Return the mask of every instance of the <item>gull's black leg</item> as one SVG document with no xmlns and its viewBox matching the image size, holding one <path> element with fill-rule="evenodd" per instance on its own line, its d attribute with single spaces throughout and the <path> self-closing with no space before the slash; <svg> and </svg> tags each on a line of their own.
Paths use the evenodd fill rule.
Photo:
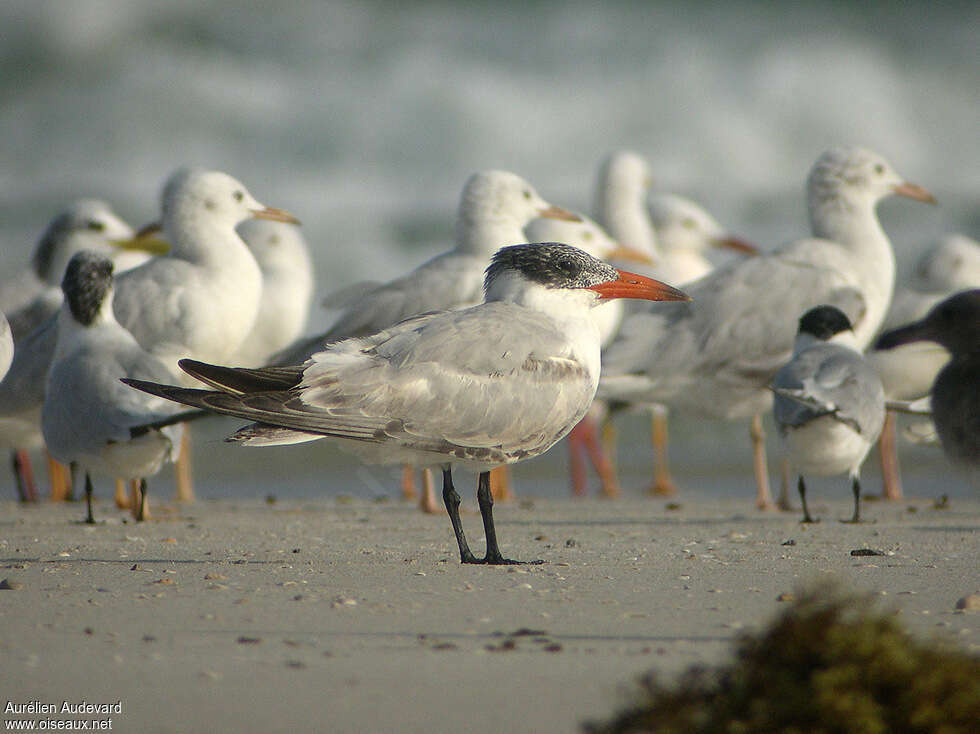
<svg viewBox="0 0 980 734">
<path fill-rule="evenodd" d="M 799 475 L 798 482 L 798 490 L 801 500 L 802 507 L 804 515 L 802 523 L 814 523 L 815 521 L 809 513 L 806 501 L 806 489 L 804 479 L 802 475 Z"/>
<path fill-rule="evenodd" d="M 500 552 L 496 536 L 495 528 L 492 514 L 493 498 L 490 488 L 490 472 L 483 472 L 479 475 L 477 495 L 478 502 L 483 520 L 485 530 L 487 551 L 483 563 L 494 565 L 510 565 L 528 563 L 538 564 L 544 562 L 539 560 L 529 562 L 517 561 L 504 558 Z"/>
<path fill-rule="evenodd" d="M 443 499 L 452 524 L 459 548 L 461 563 L 476 563 L 480 562 L 469 549 L 461 523 L 459 512 L 460 497 L 453 486 L 451 471 L 451 467 L 445 467 L 443 471 Z"/>
<path fill-rule="evenodd" d="M 858 477 L 854 476 L 852 479 L 852 490 L 854 498 L 854 510 L 852 518 L 848 521 L 844 521 L 842 522 L 855 523 L 860 523 L 860 496 L 861 492 L 860 481 Z"/>
<path fill-rule="evenodd" d="M 92 509 L 92 505 L 93 485 L 89 473 L 86 471 L 85 480 L 85 490 L 87 510 L 87 516 L 85 522 L 89 524 L 94 524 L 95 522 Z"/>
<path fill-rule="evenodd" d="M 144 478 L 140 478 L 140 504 L 136 520 L 140 522 L 145 520 L 145 514 L 146 500 L 148 489 L 147 480 Z"/>
</svg>

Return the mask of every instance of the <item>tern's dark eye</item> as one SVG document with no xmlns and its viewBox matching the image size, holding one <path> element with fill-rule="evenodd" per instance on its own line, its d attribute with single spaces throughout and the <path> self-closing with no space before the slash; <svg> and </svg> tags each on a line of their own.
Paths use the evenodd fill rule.
<svg viewBox="0 0 980 734">
<path fill-rule="evenodd" d="M 103 232 L 106 228 L 104 223 L 96 220 L 88 220 L 86 223 L 86 229 L 96 232 Z"/>
<path fill-rule="evenodd" d="M 885 169 L 884 165 L 879 163 L 874 166 L 874 173 L 879 176 L 884 174 Z"/>
<path fill-rule="evenodd" d="M 240 190 L 236 190 L 233 194 L 234 199 L 238 202 L 242 202 L 244 198 L 244 193 Z"/>
</svg>

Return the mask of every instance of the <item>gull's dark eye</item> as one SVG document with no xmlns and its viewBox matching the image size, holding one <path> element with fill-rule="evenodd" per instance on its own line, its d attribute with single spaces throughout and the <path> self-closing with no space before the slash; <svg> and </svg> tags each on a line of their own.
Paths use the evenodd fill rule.
<svg viewBox="0 0 980 734">
<path fill-rule="evenodd" d="M 697 225 L 696 221 L 692 217 L 687 217 L 682 220 L 682 224 L 684 228 L 691 230 L 696 229 Z"/>
<path fill-rule="evenodd" d="M 86 223 L 86 229 L 96 232 L 103 232 L 106 228 L 104 223 L 96 220 L 88 220 Z"/>
<path fill-rule="evenodd" d="M 527 200 L 531 200 L 532 196 L 532 195 L 530 191 L 525 189 L 523 192 L 524 198 Z"/>
<path fill-rule="evenodd" d="M 883 175 L 885 169 L 884 165 L 879 163 L 874 166 L 874 173 L 877 175 Z"/>
<path fill-rule="evenodd" d="M 236 190 L 233 194 L 234 199 L 238 202 L 242 202 L 244 198 L 244 193 L 240 190 Z"/>
</svg>

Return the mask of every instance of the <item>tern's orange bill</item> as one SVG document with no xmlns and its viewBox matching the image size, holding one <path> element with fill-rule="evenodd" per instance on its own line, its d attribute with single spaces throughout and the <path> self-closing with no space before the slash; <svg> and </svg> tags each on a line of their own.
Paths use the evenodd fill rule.
<svg viewBox="0 0 980 734">
<path fill-rule="evenodd" d="M 904 182 L 893 187 L 893 192 L 898 195 L 927 203 L 937 204 L 935 197 L 926 189 L 919 185 L 908 182 Z"/>
<path fill-rule="evenodd" d="M 271 207 L 266 207 L 262 209 L 251 210 L 252 217 L 257 218 L 299 225 L 300 221 L 292 214 L 282 209 Z"/>
<path fill-rule="evenodd" d="M 567 221 L 578 222 L 582 221 L 581 217 L 574 213 L 558 206 L 552 205 L 538 211 L 538 215 L 541 217 Z"/>
<path fill-rule="evenodd" d="M 625 298 L 642 299 L 656 301 L 690 301 L 691 299 L 687 294 L 663 282 L 640 275 L 617 269 L 619 276 L 618 280 L 608 281 L 589 288 L 598 293 L 601 299 Z"/>
</svg>

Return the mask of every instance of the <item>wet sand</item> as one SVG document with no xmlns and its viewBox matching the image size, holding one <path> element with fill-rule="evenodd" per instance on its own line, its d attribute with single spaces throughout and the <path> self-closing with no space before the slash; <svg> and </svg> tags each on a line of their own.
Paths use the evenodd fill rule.
<svg viewBox="0 0 980 734">
<path fill-rule="evenodd" d="M 848 498 L 814 498 L 812 509 L 824 521 L 801 527 L 797 514 L 755 513 L 746 497 L 721 499 L 689 493 L 671 510 L 664 500 L 536 500 L 496 506 L 498 533 L 503 553 L 522 559 L 543 558 L 543 565 L 512 567 L 460 566 L 447 517 L 422 515 L 407 503 L 358 500 L 209 500 L 176 509 L 155 505 L 156 519 L 138 526 L 104 500 L 97 507 L 98 526 L 80 525 L 81 505 L 0 503 L 0 577 L 12 588 L 0 590 L 0 687 L 4 704 L 121 703 L 121 712 L 82 714 L 5 713 L 3 719 L 112 720 L 112 731 L 153 732 L 267 731 L 394 732 L 574 732 L 584 719 L 605 717 L 624 700 L 624 690 L 637 675 L 652 668 L 668 676 L 693 664 L 723 662 L 739 632 L 759 627 L 786 603 L 777 599 L 809 581 L 833 577 L 848 588 L 876 593 L 917 633 L 951 640 L 969 650 L 980 650 L 980 613 L 955 611 L 956 600 L 980 590 L 980 498 L 955 498 L 941 510 L 930 500 L 867 503 L 865 525 L 840 524 L 851 510 Z M 463 519 L 475 552 L 483 551 L 480 517 L 472 506 Z M 883 555 L 851 555 L 860 548 Z"/>
</svg>

